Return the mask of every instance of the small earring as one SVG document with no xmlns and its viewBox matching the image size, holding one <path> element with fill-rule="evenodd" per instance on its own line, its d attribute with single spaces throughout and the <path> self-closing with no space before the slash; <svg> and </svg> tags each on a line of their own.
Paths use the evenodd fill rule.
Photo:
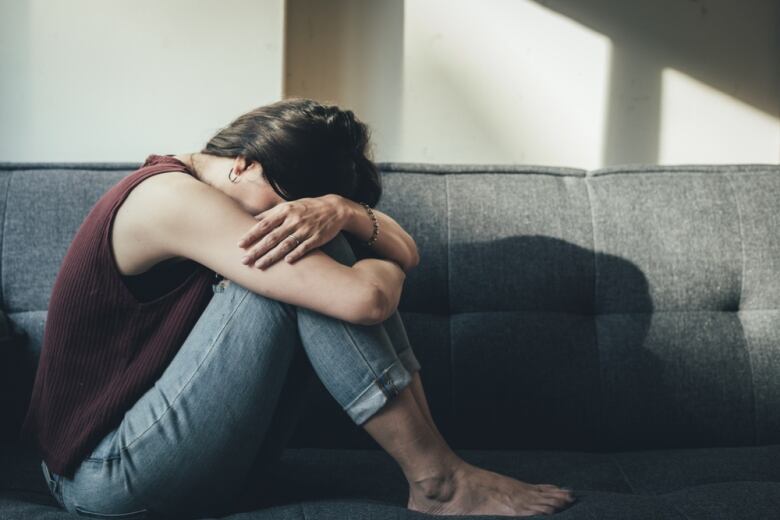
<svg viewBox="0 0 780 520">
<path fill-rule="evenodd" d="M 237 183 L 241 180 L 240 179 L 237 175 L 235 178 L 237 180 L 234 180 L 231 176 L 233 172 L 233 168 L 231 168 L 228 174 L 228 176 L 229 180 L 233 183 Z"/>
</svg>

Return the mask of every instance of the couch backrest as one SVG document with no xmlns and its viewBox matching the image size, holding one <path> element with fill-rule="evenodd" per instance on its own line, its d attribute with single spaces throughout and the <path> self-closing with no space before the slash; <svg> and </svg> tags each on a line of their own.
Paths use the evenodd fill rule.
<svg viewBox="0 0 780 520">
<path fill-rule="evenodd" d="M 574 449 L 600 450 L 766 444 L 780 441 L 780 246 L 780 165 L 630 165 L 590 171 L 537 166 L 380 163 L 385 193 L 377 208 L 390 214 L 416 239 L 422 261 L 408 276 L 399 309 L 422 368 L 423 383 L 434 418 L 454 448 Z M 3 307 L 30 338 L 31 360 L 39 350 L 49 297 L 57 269 L 78 226 L 101 193 L 141 164 L 0 164 L 0 295 Z M 352 424 L 318 380 L 308 411 L 288 444 L 293 447 L 376 447 L 369 435 Z"/>
</svg>

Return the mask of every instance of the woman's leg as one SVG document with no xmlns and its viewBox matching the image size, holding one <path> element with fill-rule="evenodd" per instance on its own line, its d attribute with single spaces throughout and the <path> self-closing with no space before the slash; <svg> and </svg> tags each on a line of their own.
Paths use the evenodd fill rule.
<svg viewBox="0 0 780 520">
<path fill-rule="evenodd" d="M 556 486 L 547 484 L 534 485 L 470 465 L 457 456 L 440 434 L 430 415 L 419 378 L 420 365 L 413 354 L 398 312 L 379 326 L 350 325 L 307 309 L 298 308 L 298 321 L 302 339 L 312 364 L 327 388 L 357 425 L 361 425 L 399 464 L 410 486 L 409 508 L 441 515 L 490 514 L 515 516 L 554 512 L 570 503 L 571 495 Z M 340 345 L 351 346 L 365 359 L 363 365 L 353 357 L 348 365 L 342 355 L 332 356 L 332 350 Z M 366 385 L 364 390 L 350 401 L 349 396 L 362 386 Z"/>
<path fill-rule="evenodd" d="M 435 469 L 454 466 L 453 452 L 435 435 L 412 393 L 414 379 L 399 358 L 384 327 L 348 324 L 325 315 L 272 300 L 230 283 L 224 292 L 216 293 L 191 333 L 160 379 L 125 415 L 119 427 L 108 435 L 82 464 L 73 479 L 61 479 L 63 498 L 69 511 L 78 506 L 92 512 L 121 513 L 145 509 L 165 513 L 183 512 L 187 516 L 219 515 L 230 511 L 229 505 L 239 489 L 266 435 L 296 348 L 303 347 L 319 378 L 356 424 L 362 425 L 401 465 L 411 485 Z M 448 508 L 463 511 L 469 503 L 492 504 L 484 495 L 506 496 L 507 489 L 484 491 L 483 476 L 462 470 L 458 490 Z M 341 235 L 321 248 L 345 264 L 355 260 Z"/>
<path fill-rule="evenodd" d="M 404 325 L 397 309 L 387 320 L 382 323 L 390 339 L 396 350 L 397 354 L 407 369 L 412 375 L 411 392 L 420 410 L 434 433 L 443 441 L 444 440 L 434 422 L 427 402 L 419 373 L 421 366 L 413 351 Z"/>
<path fill-rule="evenodd" d="M 239 491 L 263 443 L 297 349 L 303 348 L 312 366 L 329 391 L 356 423 L 364 422 L 412 380 L 383 327 L 355 325 L 255 294 L 230 282 L 223 292 L 217 292 L 160 379 L 126 413 L 118 428 L 105 437 L 94 453 L 83 462 L 72 479 L 62 479 L 64 500 L 69 510 L 79 509 L 100 513 L 120 513 L 144 509 L 165 513 L 182 512 L 186 515 L 221 514 Z M 356 260 L 343 235 L 320 248 L 336 259 L 350 265 Z"/>
<path fill-rule="evenodd" d="M 237 284 L 229 283 L 222 292 L 216 292 L 179 350 L 154 385 L 125 413 L 122 421 L 81 464 L 72 479 L 61 478 L 65 508 L 72 512 L 78 508 L 96 513 L 124 513 L 144 508 L 156 512 L 198 517 L 217 512 L 239 486 L 249 463 L 257 453 L 267 431 L 296 350 L 301 348 L 297 327 L 295 307 L 251 292 Z"/>
</svg>

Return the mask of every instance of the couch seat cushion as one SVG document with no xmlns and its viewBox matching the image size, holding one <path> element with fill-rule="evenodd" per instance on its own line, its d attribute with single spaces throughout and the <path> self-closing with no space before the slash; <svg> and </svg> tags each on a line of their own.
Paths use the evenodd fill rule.
<svg viewBox="0 0 780 520">
<path fill-rule="evenodd" d="M 773 518 L 780 509 L 780 445 L 752 447 L 726 447 L 601 453 L 530 450 L 524 451 L 456 450 L 461 457 L 472 464 L 533 483 L 549 483 L 572 488 L 579 500 L 556 515 L 560 519 L 666 519 L 697 520 Z M 380 450 L 288 448 L 277 463 L 266 471 L 256 485 L 254 509 L 226 516 L 232 519 L 290 519 L 311 520 L 433 518 L 406 510 L 407 486 L 400 469 L 389 455 Z M 30 448 L 4 446 L 0 463 L 0 518 L 68 518 L 48 496 L 37 458 Z"/>
</svg>

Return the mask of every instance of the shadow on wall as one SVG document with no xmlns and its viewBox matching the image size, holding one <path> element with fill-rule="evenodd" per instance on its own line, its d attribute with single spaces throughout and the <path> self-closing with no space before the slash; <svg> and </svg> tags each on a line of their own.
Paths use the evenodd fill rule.
<svg viewBox="0 0 780 520">
<path fill-rule="evenodd" d="M 661 102 L 661 73 L 664 67 L 672 68 L 775 117 L 780 117 L 780 63 L 777 59 L 778 40 L 777 21 L 780 16 L 780 4 L 775 0 L 754 0 L 747 2 L 736 2 L 729 0 L 658 0 L 651 2 L 625 2 L 618 0 L 533 0 L 539 4 L 576 21 L 610 38 L 613 50 L 610 71 L 610 87 L 603 156 L 603 164 L 658 163 Z M 756 20 L 775 20 L 775 24 L 767 23 L 756 25 Z"/>
</svg>

